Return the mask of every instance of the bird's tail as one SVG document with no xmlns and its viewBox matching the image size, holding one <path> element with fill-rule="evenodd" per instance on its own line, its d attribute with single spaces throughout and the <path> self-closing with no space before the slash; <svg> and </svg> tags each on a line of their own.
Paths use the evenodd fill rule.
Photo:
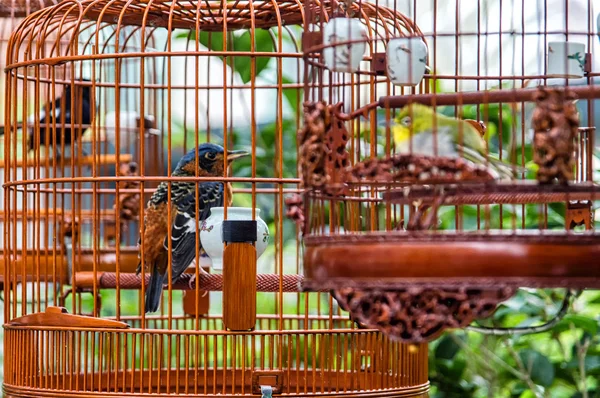
<svg viewBox="0 0 600 398">
<path fill-rule="evenodd" d="M 484 165 L 489 164 L 490 169 L 497 173 L 499 178 L 506 179 L 514 178 L 516 173 L 526 173 L 528 170 L 520 166 L 510 165 L 502 161 L 491 156 L 485 157 L 475 150 L 459 145 L 458 150 L 462 152 L 464 158 L 474 163 Z"/>
<path fill-rule="evenodd" d="M 150 281 L 147 287 L 145 298 L 145 312 L 156 312 L 159 307 L 162 295 L 164 282 L 166 278 L 166 274 L 162 274 L 159 270 L 161 268 L 166 271 L 166 262 L 168 261 L 168 257 L 165 252 L 165 255 L 161 255 L 154 263 L 151 273 Z M 159 267 L 164 260 L 163 267 Z"/>
</svg>

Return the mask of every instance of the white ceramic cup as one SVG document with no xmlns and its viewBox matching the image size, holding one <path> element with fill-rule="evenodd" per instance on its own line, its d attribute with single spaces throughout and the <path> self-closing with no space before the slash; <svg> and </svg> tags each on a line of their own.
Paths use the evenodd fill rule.
<svg viewBox="0 0 600 398">
<path fill-rule="evenodd" d="M 390 80 L 393 84 L 400 86 L 417 86 L 421 81 L 427 68 L 427 47 L 421 38 L 415 37 L 402 37 L 392 39 L 388 42 L 386 54 L 387 58 L 387 73 Z"/>
<path fill-rule="evenodd" d="M 213 207 L 211 210 L 211 215 L 200 224 L 200 239 L 202 246 L 212 261 L 212 268 L 216 270 L 222 270 L 223 266 L 222 259 L 223 255 L 222 226 L 224 218 L 224 207 Z M 257 258 L 263 254 L 269 242 L 269 232 L 268 227 L 264 221 L 260 218 L 260 209 L 256 209 L 255 214 L 255 219 L 257 222 L 257 240 L 255 244 L 257 256 Z M 234 207 L 228 207 L 227 212 L 227 220 L 252 220 L 252 208 Z"/>
<path fill-rule="evenodd" d="M 548 45 L 547 72 L 547 77 L 580 78 L 584 76 L 585 56 L 585 44 L 573 42 L 549 42 Z"/>
<path fill-rule="evenodd" d="M 326 46 L 323 51 L 324 62 L 329 70 L 339 72 L 355 72 L 359 67 L 365 53 L 367 36 L 364 26 L 359 20 L 350 18 L 344 18 L 338 17 L 330 20 L 323 28 L 323 44 Z M 357 40 L 364 40 L 364 41 L 340 45 L 333 45 L 338 42 L 354 41 Z"/>
</svg>

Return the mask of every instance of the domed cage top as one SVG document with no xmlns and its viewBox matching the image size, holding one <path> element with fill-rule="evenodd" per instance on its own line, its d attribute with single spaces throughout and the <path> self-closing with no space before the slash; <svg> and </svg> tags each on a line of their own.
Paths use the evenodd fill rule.
<svg viewBox="0 0 600 398">
<path fill-rule="evenodd" d="M 597 176 L 594 153 L 595 129 L 592 101 L 600 94 L 594 80 L 598 74 L 593 67 L 595 40 L 591 5 L 579 5 L 567 13 L 567 0 L 555 15 L 540 9 L 526 17 L 525 5 L 471 4 L 426 4 L 419 20 L 396 19 L 411 29 L 396 33 L 383 21 L 375 27 L 359 18 L 375 5 L 367 2 L 338 2 L 328 14 L 317 1 L 306 0 L 307 17 L 303 36 L 305 68 L 304 126 L 299 133 L 299 162 L 304 193 L 289 201 L 303 230 L 305 285 L 307 289 L 334 289 L 336 299 L 361 325 L 380 329 L 393 338 L 412 342 L 433 339 L 447 328 L 464 327 L 477 318 L 490 316 L 498 303 L 511 297 L 518 287 L 599 287 L 600 268 L 591 265 L 598 254 L 599 235 L 594 231 L 593 205 L 597 198 Z M 416 14 L 419 6 L 415 3 L 408 7 Z"/>
<path fill-rule="evenodd" d="M 301 37 L 306 14 L 303 4 L 294 1 L 186 2 L 64 1 L 26 17 L 12 35 L 8 47 L 5 114 L 3 279 L 5 324 L 4 393 L 11 398 L 36 394 L 47 396 L 165 396 L 171 394 L 200 397 L 270 394 L 286 396 L 427 396 L 427 344 L 406 345 L 387 338 L 377 330 L 357 326 L 324 288 L 304 293 L 299 256 L 299 228 L 286 217 L 285 196 L 299 192 L 296 133 L 302 124 L 303 68 Z M 399 35 L 412 29 L 404 16 L 383 7 L 372 7 L 359 17 Z M 178 252 L 177 236 L 184 237 L 186 251 Z M 321 6 L 327 11 L 334 6 L 324 2 Z"/>
</svg>

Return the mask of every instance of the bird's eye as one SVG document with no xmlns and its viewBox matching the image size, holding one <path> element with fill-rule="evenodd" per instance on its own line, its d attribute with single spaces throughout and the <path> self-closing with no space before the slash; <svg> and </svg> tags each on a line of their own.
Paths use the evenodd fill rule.
<svg viewBox="0 0 600 398">
<path fill-rule="evenodd" d="M 210 160 L 214 160 L 216 157 L 216 153 L 212 152 L 207 152 L 205 155 L 206 158 Z"/>
<path fill-rule="evenodd" d="M 408 127 L 409 127 L 411 123 L 411 118 L 409 116 L 405 116 L 407 117 L 402 118 L 401 123 L 403 126 Z"/>
</svg>

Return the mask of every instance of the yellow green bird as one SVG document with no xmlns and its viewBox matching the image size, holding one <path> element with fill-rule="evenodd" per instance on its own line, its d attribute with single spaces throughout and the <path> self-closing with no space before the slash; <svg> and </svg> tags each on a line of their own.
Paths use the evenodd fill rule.
<svg viewBox="0 0 600 398">
<path fill-rule="evenodd" d="M 481 134 L 472 124 L 462 120 L 440 114 L 430 107 L 414 103 L 406 106 L 400 110 L 390 128 L 393 136 L 396 153 L 430 156 L 455 157 L 461 157 L 474 163 L 484 165 L 498 178 L 512 178 L 517 170 L 488 154 L 486 143 Z M 435 134 L 433 130 L 433 119 L 436 121 Z"/>
</svg>

